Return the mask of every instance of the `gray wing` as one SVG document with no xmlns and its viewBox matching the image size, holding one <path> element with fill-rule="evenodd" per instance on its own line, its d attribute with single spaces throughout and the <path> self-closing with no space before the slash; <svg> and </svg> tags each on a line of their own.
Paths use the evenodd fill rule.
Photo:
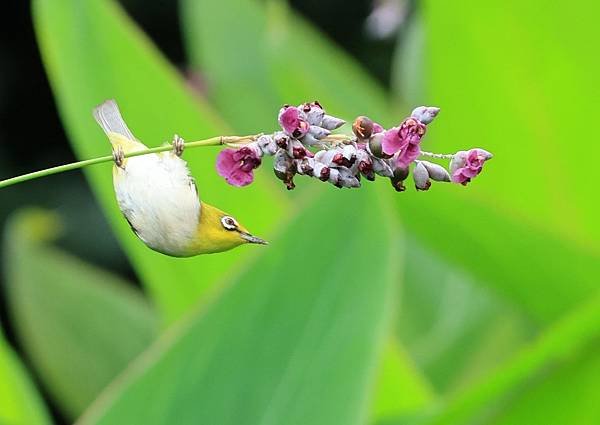
<svg viewBox="0 0 600 425">
<path fill-rule="evenodd" d="M 115 99 L 110 99 L 99 105 L 93 110 L 93 114 L 96 121 L 107 135 L 112 132 L 119 134 L 131 140 L 136 140 L 123 119 Z"/>
</svg>

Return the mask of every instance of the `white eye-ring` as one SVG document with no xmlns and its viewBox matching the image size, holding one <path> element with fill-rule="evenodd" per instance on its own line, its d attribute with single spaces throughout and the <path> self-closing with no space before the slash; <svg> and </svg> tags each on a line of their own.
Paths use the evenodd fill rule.
<svg viewBox="0 0 600 425">
<path fill-rule="evenodd" d="M 228 230 L 233 230 L 237 229 L 238 225 L 237 221 L 232 217 L 229 216 L 225 216 L 221 218 L 221 222 L 224 228 Z"/>
</svg>

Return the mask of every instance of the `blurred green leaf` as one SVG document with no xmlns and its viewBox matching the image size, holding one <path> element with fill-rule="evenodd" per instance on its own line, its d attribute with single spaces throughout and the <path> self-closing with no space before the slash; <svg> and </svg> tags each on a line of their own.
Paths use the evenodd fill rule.
<svg viewBox="0 0 600 425">
<path fill-rule="evenodd" d="M 600 345 L 596 344 L 585 353 L 561 364 L 549 371 L 541 373 L 539 379 L 535 381 L 511 397 L 510 402 L 504 405 L 491 420 L 494 424 L 544 424 L 548 425 L 557 424 L 595 424 L 600 423 L 600 408 L 597 397 L 600 390 Z"/>
<path fill-rule="evenodd" d="M 426 2 L 424 17 L 427 29 L 428 101 L 444 108 L 429 136 L 438 150 L 450 150 L 468 134 L 472 144 L 485 147 L 496 155 L 486 171 L 469 189 L 468 198 L 445 195 L 436 206 L 429 200 L 418 206 L 419 211 L 434 212 L 444 205 L 444 219 L 448 233 L 438 246 L 445 254 L 464 265 L 470 261 L 476 275 L 485 279 L 526 308 L 539 321 L 551 320 L 586 298 L 596 286 L 594 277 L 600 272 L 599 203 L 589 194 L 594 192 L 595 169 L 572 155 L 593 158 L 599 153 L 597 127 L 583 125 L 565 125 L 569 119 L 580 119 L 574 111 L 585 111 L 585 116 L 592 116 L 599 111 L 596 80 L 600 66 L 598 55 L 589 55 L 588 46 L 580 41 L 592 39 L 596 30 L 594 22 L 600 17 L 600 5 L 592 2 L 567 8 L 539 0 L 524 3 L 513 0 L 507 2 L 490 4 L 470 0 L 458 3 Z M 565 22 L 579 22 L 567 31 L 554 31 Z M 421 230 L 431 242 L 432 232 L 425 229 L 426 223 L 420 222 Z"/>
<path fill-rule="evenodd" d="M 415 363 L 431 383 L 436 392 L 445 396 L 465 388 L 488 373 L 522 346 L 536 329 L 527 316 L 500 297 L 486 289 L 484 285 L 476 281 L 466 272 L 442 260 L 436 252 L 423 246 L 413 235 L 407 235 L 408 250 L 405 271 L 405 282 L 403 286 L 399 312 L 397 333 Z"/>
<path fill-rule="evenodd" d="M 141 422 L 147 424 L 173 422 L 180 424 L 196 423 L 227 424 L 358 424 L 366 421 L 371 403 L 370 394 L 375 378 L 376 364 L 386 341 L 399 266 L 398 230 L 385 212 L 387 207 L 368 193 L 342 192 L 333 188 L 288 225 L 285 233 L 273 243 L 255 265 L 218 300 L 167 336 L 132 367 L 122 381 L 122 388 L 105 393 L 101 400 L 88 411 L 82 422 L 104 424 Z"/>
<path fill-rule="evenodd" d="M 457 2 L 425 1 L 425 18 L 427 30 L 428 100 L 443 108 L 444 119 L 436 122 L 436 148 L 449 147 L 469 136 L 473 144 L 481 145 L 497 155 L 480 182 L 469 188 L 470 194 L 505 215 L 518 218 L 536 228 L 547 231 L 577 245 L 584 251 L 600 255 L 600 205 L 593 195 L 597 179 L 595 167 L 586 165 L 586 160 L 600 156 L 600 128 L 588 124 L 588 118 L 597 115 L 600 110 L 597 76 L 600 72 L 600 56 L 590 54 L 588 41 L 598 40 L 597 22 L 600 18 L 600 4 L 589 0 L 576 0 L 566 8 L 564 3 L 536 0 L 525 2 L 513 0 L 491 3 L 474 0 Z"/>
<path fill-rule="evenodd" d="M 55 236 L 58 225 L 57 216 L 39 210 L 29 210 L 19 213 L 9 222 L 5 245 L 5 262 L 7 271 L 8 295 L 11 316 L 21 343 L 43 382 L 55 400 L 71 418 L 78 416 L 107 384 L 138 354 L 149 345 L 155 336 L 157 321 L 154 313 L 140 295 L 125 282 L 49 245 L 50 240 Z"/>
<path fill-rule="evenodd" d="M 594 406 L 599 387 L 597 378 L 591 382 L 585 372 L 597 370 L 598 362 L 589 362 L 589 355 L 597 353 L 600 339 L 600 294 L 591 298 L 556 321 L 531 343 L 526 346 L 515 356 L 484 379 L 455 397 L 432 414 L 431 419 L 426 423 L 445 424 L 474 423 L 497 412 L 511 412 L 510 398 L 518 404 L 514 413 L 518 417 L 526 418 L 528 414 L 518 410 L 530 408 L 518 400 L 523 397 L 532 398 L 539 407 L 540 399 L 534 400 L 558 384 L 553 380 L 564 378 L 564 368 L 572 373 L 570 377 L 571 386 L 561 389 L 566 392 L 577 395 L 582 406 Z M 552 411 L 558 414 L 563 404 L 555 405 L 551 404 L 542 407 L 549 411 L 542 415 L 552 417 Z M 581 412 L 580 417 L 598 416 L 597 408 L 588 412 Z M 544 374 L 552 373 L 554 368 L 556 376 L 544 381 Z M 526 385 L 532 385 L 529 393 L 521 394 Z M 531 414 L 541 414 L 532 410 Z M 583 358 L 583 363 L 577 362 Z"/>
<path fill-rule="evenodd" d="M 113 1 L 90 0 L 84 2 L 76 1 L 38 0 L 33 3 L 36 31 L 44 62 L 71 142 L 78 157 L 85 158 L 107 154 L 111 147 L 91 116 L 92 108 L 107 98 L 116 98 L 134 134 L 151 147 L 170 139 L 176 132 L 188 140 L 223 134 L 227 129 L 211 109 L 188 89 L 181 78 L 140 31 Z M 218 282 L 236 275 L 257 247 L 245 247 L 215 256 L 202 256 L 191 259 L 173 259 L 150 251 L 133 235 L 118 209 L 113 192 L 110 164 L 87 168 L 86 173 L 100 202 L 133 264 L 166 320 L 176 318 Z M 281 191 L 269 190 L 273 181 L 262 181 L 242 190 L 229 186 L 213 171 L 217 149 L 203 148 L 187 152 L 185 157 L 197 178 L 200 194 L 204 200 L 235 215 L 256 234 L 265 235 L 274 228 L 286 207 L 285 198 L 278 196 Z"/>
<path fill-rule="evenodd" d="M 398 34 L 395 51 L 393 55 L 391 75 L 391 91 L 395 99 L 400 103 L 406 105 L 419 105 L 422 103 L 424 94 L 426 89 L 424 58 L 425 31 L 423 23 L 422 14 L 418 10 L 407 21 Z"/>
<path fill-rule="evenodd" d="M 42 400 L 35 386 L 31 381 L 25 368 L 20 361 L 17 355 L 9 345 L 0 331 L 0 424 L 7 425 L 43 425 L 52 423 Z"/>
<path fill-rule="evenodd" d="M 431 385 L 411 358 L 409 353 L 402 347 L 396 337 L 390 337 L 383 353 L 383 360 L 379 369 L 373 413 L 374 423 L 398 416 L 412 414 L 422 409 L 435 400 L 435 394 Z"/>
<path fill-rule="evenodd" d="M 249 130 L 258 126 L 277 126 L 277 112 L 283 103 L 293 104 L 318 99 L 330 113 L 339 115 L 349 119 L 360 114 L 371 114 L 375 117 L 390 117 L 390 111 L 383 92 L 360 68 L 355 62 L 338 47 L 328 42 L 326 38 L 307 22 L 290 11 L 283 1 L 269 1 L 265 4 L 252 0 L 224 0 L 216 2 L 208 0 L 183 0 L 181 14 L 186 36 L 186 43 L 192 64 L 204 74 L 214 90 L 211 94 L 220 110 L 236 127 Z"/>
</svg>

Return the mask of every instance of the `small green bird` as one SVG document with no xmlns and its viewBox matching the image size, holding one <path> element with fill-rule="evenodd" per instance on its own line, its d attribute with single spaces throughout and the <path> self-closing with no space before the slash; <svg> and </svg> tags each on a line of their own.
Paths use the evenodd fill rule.
<svg viewBox="0 0 600 425">
<path fill-rule="evenodd" d="M 134 137 L 122 117 L 116 102 L 111 99 L 94 108 L 94 118 L 106 134 L 112 144 L 115 163 L 113 170 L 113 183 L 119 207 L 135 234 L 150 248 L 161 253 L 176 257 L 185 257 L 225 251 L 246 243 L 267 244 L 264 240 L 252 235 L 230 215 L 200 200 L 195 182 L 188 169 L 185 161 L 180 158 L 184 145 L 183 140 L 175 135 L 173 143 L 174 151 L 123 158 L 126 154 L 148 148 Z"/>
</svg>

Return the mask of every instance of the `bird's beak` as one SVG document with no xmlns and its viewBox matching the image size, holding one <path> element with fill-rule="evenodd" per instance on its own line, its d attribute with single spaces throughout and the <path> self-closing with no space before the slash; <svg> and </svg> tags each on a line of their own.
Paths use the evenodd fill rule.
<svg viewBox="0 0 600 425">
<path fill-rule="evenodd" d="M 267 245 L 269 243 L 268 242 L 262 239 L 252 235 L 246 232 L 240 232 L 240 236 L 244 239 L 250 243 L 257 244 Z"/>
</svg>

